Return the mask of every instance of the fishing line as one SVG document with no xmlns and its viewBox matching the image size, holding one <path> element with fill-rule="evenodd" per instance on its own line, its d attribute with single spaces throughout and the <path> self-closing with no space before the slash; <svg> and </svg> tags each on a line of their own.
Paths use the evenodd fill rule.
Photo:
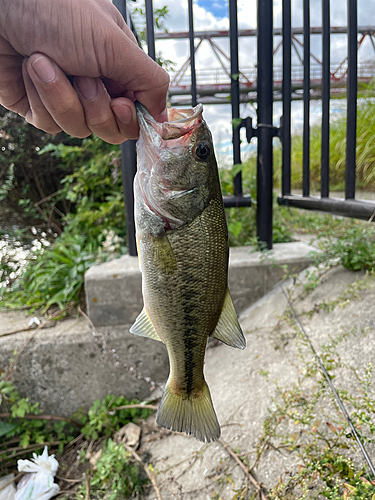
<svg viewBox="0 0 375 500">
<path fill-rule="evenodd" d="M 321 358 L 317 352 L 305 329 L 303 324 L 298 315 L 288 295 L 283 286 L 282 282 L 277 283 L 286 299 L 292 313 L 294 320 L 311 349 L 318 363 L 320 369 L 323 373 L 326 379 L 328 384 L 331 389 L 340 408 L 347 422 L 348 423 L 355 438 L 370 469 L 375 478 L 375 469 L 373 464 L 360 437 L 359 436 L 355 427 L 332 381 L 325 367 Z M 275 272 L 270 265 L 271 272 L 276 280 L 278 279 Z"/>
</svg>

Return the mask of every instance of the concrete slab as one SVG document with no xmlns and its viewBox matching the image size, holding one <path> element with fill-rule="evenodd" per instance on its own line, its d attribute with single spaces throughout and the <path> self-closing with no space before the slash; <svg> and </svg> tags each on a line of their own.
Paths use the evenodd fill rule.
<svg viewBox="0 0 375 500">
<path fill-rule="evenodd" d="M 12 379 L 21 395 L 29 397 L 32 402 L 39 402 L 44 412 L 68 417 L 81 406 L 86 410 L 90 407 L 95 399 L 103 399 L 107 394 L 124 395 L 128 398 L 145 399 L 150 393 L 150 381 L 161 383 L 165 381 L 169 371 L 168 358 L 164 344 L 129 334 L 129 325 L 97 328 L 95 337 L 85 318 L 76 318 L 58 322 L 54 327 L 40 330 L 21 355 L 12 373 Z M 33 332 L 27 331 L 0 338 L 0 372 L 6 372 L 14 353 L 18 352 Z M 0 312 L 0 334 L 13 328 L 16 324 L 13 313 Z M 19 323 L 25 323 L 26 314 L 18 312 Z"/>
<path fill-rule="evenodd" d="M 150 393 L 150 386 L 164 382 L 169 372 L 168 358 L 164 344 L 129 334 L 129 328 L 142 307 L 141 280 L 137 258 L 125 257 L 97 266 L 93 266 L 86 275 L 86 295 L 91 318 L 96 325 L 97 336 L 93 336 L 89 323 L 82 317 L 58 322 L 55 326 L 41 330 L 23 353 L 13 373 L 13 379 L 21 394 L 30 398 L 34 402 L 39 401 L 44 411 L 57 415 L 69 416 L 81 406 L 87 410 L 95 399 L 102 398 L 109 393 L 122 394 L 129 398 L 145 399 Z M 249 247 L 230 249 L 230 285 L 236 307 L 240 310 L 266 293 L 274 284 L 275 276 L 270 273 L 270 263 L 263 262 L 259 252 L 252 252 Z M 275 245 L 274 258 L 278 263 L 285 264 L 294 272 L 307 266 L 310 247 L 304 243 Z M 10 361 L 33 332 L 27 331 L 0 338 L 0 370 L 6 371 Z M 0 312 L 0 333 L 27 327 L 30 317 L 23 311 Z M 277 276 L 281 277 L 283 271 L 275 270 Z"/>
<path fill-rule="evenodd" d="M 86 300 L 90 319 L 96 326 L 119 325 L 133 322 L 142 308 L 143 304 L 141 289 L 141 274 L 139 270 L 137 257 L 124 256 L 115 260 L 91 267 L 85 275 Z M 252 247 L 238 247 L 230 249 L 229 268 L 229 287 L 237 312 L 241 312 L 273 288 L 275 280 L 275 274 L 280 280 L 285 272 L 281 268 L 276 268 L 271 272 L 270 268 L 275 264 L 286 265 L 290 273 L 297 273 L 308 266 L 312 261 L 309 255 L 312 249 L 309 245 L 303 242 L 293 242 L 289 243 L 275 244 L 271 256 L 271 260 L 265 261 L 261 253 L 252 251 Z"/>
</svg>

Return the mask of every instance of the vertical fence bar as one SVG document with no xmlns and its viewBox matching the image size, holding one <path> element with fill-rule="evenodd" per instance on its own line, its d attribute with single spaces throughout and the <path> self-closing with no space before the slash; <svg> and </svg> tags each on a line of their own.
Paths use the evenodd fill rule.
<svg viewBox="0 0 375 500">
<path fill-rule="evenodd" d="M 194 31 L 193 12 L 193 0 L 188 0 L 188 5 L 189 27 L 190 54 L 191 79 L 191 86 L 192 106 L 196 106 L 197 104 L 196 78 L 195 59 Z"/>
<path fill-rule="evenodd" d="M 265 243 L 268 249 L 272 249 L 272 221 L 273 189 L 273 162 L 272 139 L 273 97 L 273 4 L 272 0 L 258 0 L 258 24 L 257 55 L 258 71 L 257 75 L 258 89 L 258 107 L 257 111 L 258 121 L 258 145 L 257 168 L 257 233 L 259 241 Z"/>
<path fill-rule="evenodd" d="M 155 44 L 154 27 L 154 23 L 153 4 L 152 0 L 145 0 L 146 22 L 146 33 L 147 37 L 148 55 L 154 60 L 156 59 Z"/>
<path fill-rule="evenodd" d="M 121 158 L 122 180 L 124 193 L 127 231 L 127 235 L 129 255 L 133 256 L 137 255 L 134 214 L 134 192 L 133 187 L 134 181 L 134 177 L 136 173 L 136 140 L 128 140 L 120 145 L 121 154 Z"/>
<path fill-rule="evenodd" d="M 113 3 L 119 11 L 124 19 L 127 24 L 128 19 L 127 18 L 127 9 L 126 0 L 113 0 Z"/>
<path fill-rule="evenodd" d="M 355 199 L 356 154 L 357 113 L 357 0 L 348 0 L 347 6 L 348 26 L 348 61 L 347 84 L 347 118 L 346 141 L 346 171 L 345 194 L 346 199 Z"/>
<path fill-rule="evenodd" d="M 231 70 L 231 96 L 232 120 L 238 119 L 240 116 L 240 105 L 239 82 L 239 67 L 238 44 L 238 30 L 237 7 L 237 0 L 229 0 L 229 13 L 230 35 L 230 48 Z M 241 164 L 240 136 L 240 127 L 232 125 L 233 158 L 234 164 Z M 240 171 L 235 177 L 233 181 L 234 189 L 234 196 L 242 196 L 242 175 Z"/>
<path fill-rule="evenodd" d="M 135 232 L 134 211 L 134 199 L 133 184 L 136 171 L 136 141 L 130 140 L 120 144 L 121 158 L 122 181 L 124 194 L 127 232 L 127 236 L 129 255 L 136 257 L 137 253 Z M 113 2 L 124 18 L 127 23 L 127 11 L 126 0 L 114 0 Z"/>
<path fill-rule="evenodd" d="M 283 78 L 282 87 L 283 103 L 282 126 L 282 195 L 291 194 L 291 90 L 292 92 L 291 83 L 291 0 L 282 0 L 282 26 L 283 48 Z"/>
<path fill-rule="evenodd" d="M 322 127 L 321 150 L 321 197 L 329 197 L 329 168 L 330 152 L 329 148 L 330 144 L 330 140 L 329 136 L 330 130 L 330 125 L 329 121 L 330 117 L 330 0 L 323 0 L 322 9 L 322 86 Z"/>
<path fill-rule="evenodd" d="M 303 129 L 303 196 L 310 196 L 310 0 L 303 0 L 303 29 L 304 51 L 304 55 L 303 64 L 304 68 L 303 87 L 303 100 L 304 106 Z"/>
</svg>

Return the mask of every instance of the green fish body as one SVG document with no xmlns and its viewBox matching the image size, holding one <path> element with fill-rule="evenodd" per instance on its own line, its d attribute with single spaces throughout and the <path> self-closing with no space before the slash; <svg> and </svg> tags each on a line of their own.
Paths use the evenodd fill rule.
<svg viewBox="0 0 375 500">
<path fill-rule="evenodd" d="M 156 417 L 158 424 L 172 430 L 194 435 L 199 440 L 209 442 L 220 437 L 220 429 L 203 372 L 204 358 L 208 337 L 213 336 L 234 347 L 245 348 L 245 342 L 227 286 L 228 263 L 228 235 L 216 161 L 210 132 L 202 117 L 202 106 L 198 105 L 191 110 L 169 110 L 170 121 L 163 124 L 157 123 L 142 106 L 136 104 L 140 126 L 140 139 L 137 144 L 138 169 L 135 181 L 135 204 L 137 239 L 140 262 L 144 308 L 131 329 L 132 333 L 164 342 L 170 359 L 170 373 Z"/>
</svg>

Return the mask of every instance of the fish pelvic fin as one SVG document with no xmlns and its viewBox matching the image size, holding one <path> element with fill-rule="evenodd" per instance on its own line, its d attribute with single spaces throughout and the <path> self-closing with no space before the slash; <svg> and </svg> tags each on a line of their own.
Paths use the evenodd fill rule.
<svg viewBox="0 0 375 500">
<path fill-rule="evenodd" d="M 141 312 L 137 318 L 135 322 L 130 329 L 130 333 L 141 336 L 153 339 L 153 340 L 162 341 L 155 329 L 155 328 L 144 307 Z"/>
<path fill-rule="evenodd" d="M 211 336 L 221 341 L 229 346 L 241 349 L 245 349 L 246 345 L 246 341 L 240 325 L 238 321 L 237 316 L 228 288 L 227 288 L 224 300 L 222 311 L 216 327 Z"/>
<path fill-rule="evenodd" d="M 210 392 L 206 382 L 201 393 L 198 397 L 184 396 L 173 392 L 168 381 L 163 394 L 162 399 L 157 412 L 156 421 L 159 425 L 173 431 L 182 432 L 193 436 L 200 441 L 209 443 L 218 439 L 221 433 L 220 428 L 212 402 Z"/>
</svg>

